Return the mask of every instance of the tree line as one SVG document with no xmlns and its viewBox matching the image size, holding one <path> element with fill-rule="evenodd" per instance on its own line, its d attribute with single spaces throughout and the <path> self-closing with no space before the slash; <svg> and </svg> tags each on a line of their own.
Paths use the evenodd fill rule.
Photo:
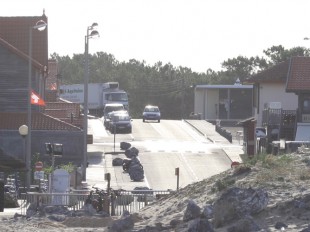
<svg viewBox="0 0 310 232">
<path fill-rule="evenodd" d="M 98 52 L 94 54 L 89 54 L 89 83 L 109 82 L 114 81 L 119 82 L 121 89 L 125 90 L 129 96 L 130 115 L 134 118 L 141 118 L 144 106 L 148 104 L 158 105 L 161 110 L 162 117 L 166 119 L 175 119 L 188 118 L 189 114 L 194 111 L 194 87 L 197 85 L 226 84 L 224 85 L 234 84 L 238 78 L 242 82 L 248 77 L 289 59 L 292 56 L 309 56 L 310 50 L 303 47 L 295 47 L 291 49 L 285 49 L 281 44 L 267 49 L 263 51 L 264 56 L 260 57 L 249 57 L 240 56 L 226 60 L 221 63 L 222 71 L 216 71 L 208 69 L 203 73 L 193 72 L 190 68 L 181 66 L 175 67 L 170 63 L 164 64 L 159 61 L 153 65 L 147 65 L 145 61 L 140 61 L 132 59 L 127 62 L 119 62 L 113 55 L 102 52 Z M 60 56 L 54 52 L 50 58 L 57 60 L 59 67 L 59 76 L 61 84 L 80 84 L 84 83 L 84 54 L 74 54 L 72 58 L 68 56 Z"/>
</svg>

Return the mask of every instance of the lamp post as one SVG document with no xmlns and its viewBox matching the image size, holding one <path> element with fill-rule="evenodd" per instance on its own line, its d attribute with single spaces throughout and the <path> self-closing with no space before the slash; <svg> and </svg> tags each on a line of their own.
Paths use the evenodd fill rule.
<svg viewBox="0 0 310 232">
<path fill-rule="evenodd" d="M 27 125 L 23 125 L 19 127 L 19 134 L 22 136 L 23 140 L 23 151 L 24 161 L 26 161 L 25 149 L 26 145 L 25 143 L 26 143 L 25 139 L 28 134 L 28 127 Z"/>
<path fill-rule="evenodd" d="M 89 74 L 88 70 L 89 62 L 88 52 L 89 46 L 89 38 L 91 38 L 95 36 L 99 36 L 99 35 L 98 31 L 94 30 L 94 28 L 99 25 L 97 23 L 93 23 L 92 25 L 87 27 L 87 33 L 85 37 L 85 52 L 84 57 L 85 55 L 84 74 L 84 102 L 83 109 L 84 113 L 83 124 L 83 131 L 84 129 L 83 143 L 84 147 L 83 154 L 82 177 L 82 178 L 85 182 L 86 178 L 87 156 L 87 142 L 88 116 L 88 90 Z"/>
<path fill-rule="evenodd" d="M 29 29 L 29 54 L 28 60 L 29 58 L 28 65 L 28 109 L 27 116 L 28 126 L 27 147 L 26 160 L 25 158 L 26 165 L 26 169 L 27 173 L 26 178 L 26 186 L 29 190 L 31 183 L 31 135 L 32 125 L 31 104 L 31 99 L 32 85 L 31 81 L 32 75 L 32 30 L 37 28 L 40 32 L 41 31 L 45 29 L 47 25 L 43 20 L 41 20 L 37 22 L 35 26 L 31 26 Z"/>
</svg>

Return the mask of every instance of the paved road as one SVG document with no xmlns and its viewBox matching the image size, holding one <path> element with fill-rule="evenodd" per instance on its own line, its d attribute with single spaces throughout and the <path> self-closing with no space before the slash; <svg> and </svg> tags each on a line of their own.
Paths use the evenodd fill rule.
<svg viewBox="0 0 310 232">
<path fill-rule="evenodd" d="M 111 187 L 115 189 L 123 188 L 124 189 L 132 189 L 137 186 L 137 182 L 131 181 L 128 174 L 122 172 L 121 167 L 116 167 L 112 166 L 112 161 L 115 157 L 126 158 L 119 147 L 119 141 L 124 141 L 132 143 L 134 147 L 139 147 L 138 137 L 134 139 L 132 136 L 124 135 L 117 135 L 117 142 L 113 144 L 113 136 L 108 137 L 99 120 L 94 121 L 89 123 L 93 129 L 98 131 L 94 133 L 94 140 L 95 144 L 89 145 L 88 150 L 90 164 L 87 170 L 87 183 L 89 187 L 94 186 L 106 188 L 107 184 L 106 180 L 104 178 L 105 173 L 112 173 Z M 215 131 L 215 126 L 212 124 L 203 120 L 187 120 L 186 123 L 195 129 L 212 143 L 221 147 L 224 152 L 231 161 L 236 161 L 241 162 L 240 154 L 244 154 L 241 146 L 235 135 L 237 131 L 242 128 L 232 128 L 233 142 L 231 143 Z M 157 141 L 156 146 L 152 146 L 152 141 L 148 141 L 147 150 L 140 150 L 140 158 L 143 160 L 152 158 L 152 155 L 147 158 L 142 156 L 142 154 L 155 152 L 156 155 L 160 155 L 161 152 L 169 153 L 169 157 L 175 156 L 175 151 L 179 151 L 179 155 L 184 146 L 184 152 L 186 152 L 186 143 L 176 144 L 170 142 L 169 146 L 165 145 L 165 141 Z M 161 126 L 156 124 L 146 125 L 147 126 L 153 126 L 161 128 Z M 203 150 L 206 149 L 197 147 L 198 150 L 193 152 L 202 153 L 199 149 Z M 164 148 L 167 149 L 171 149 L 170 153 L 167 150 L 163 151 L 160 149 Z M 143 130 L 143 137 L 147 136 Z M 141 185 L 147 185 L 147 183 L 141 183 Z M 146 161 L 144 165 L 148 165 Z"/>
</svg>

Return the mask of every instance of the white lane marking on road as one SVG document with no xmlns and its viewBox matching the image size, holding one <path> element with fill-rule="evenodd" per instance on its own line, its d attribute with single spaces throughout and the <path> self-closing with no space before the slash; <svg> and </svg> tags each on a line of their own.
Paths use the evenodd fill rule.
<svg viewBox="0 0 310 232">
<path fill-rule="evenodd" d="M 191 167 L 186 159 L 184 155 L 184 153 L 180 153 L 181 157 L 184 161 L 184 162 L 189 170 L 191 172 L 195 179 L 195 181 L 199 181 L 199 179 L 192 168 Z"/>
<path fill-rule="evenodd" d="M 165 137 L 165 131 L 162 129 L 161 124 L 155 124 L 155 126 L 152 122 L 152 124 L 150 124 L 153 128 L 155 130 L 162 136 L 160 137 Z"/>
</svg>

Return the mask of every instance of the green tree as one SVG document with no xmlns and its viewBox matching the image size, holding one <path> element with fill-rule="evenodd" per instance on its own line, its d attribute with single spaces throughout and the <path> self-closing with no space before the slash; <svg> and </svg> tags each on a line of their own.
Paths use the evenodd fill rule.
<svg viewBox="0 0 310 232">
<path fill-rule="evenodd" d="M 309 49 L 308 49 L 304 47 L 295 47 L 291 49 L 288 50 L 283 47 L 282 45 L 277 45 L 279 46 L 273 46 L 263 51 L 266 56 L 267 56 L 268 60 L 268 67 L 272 66 L 287 60 L 291 58 L 289 57 L 296 56 L 309 56 Z"/>
</svg>

